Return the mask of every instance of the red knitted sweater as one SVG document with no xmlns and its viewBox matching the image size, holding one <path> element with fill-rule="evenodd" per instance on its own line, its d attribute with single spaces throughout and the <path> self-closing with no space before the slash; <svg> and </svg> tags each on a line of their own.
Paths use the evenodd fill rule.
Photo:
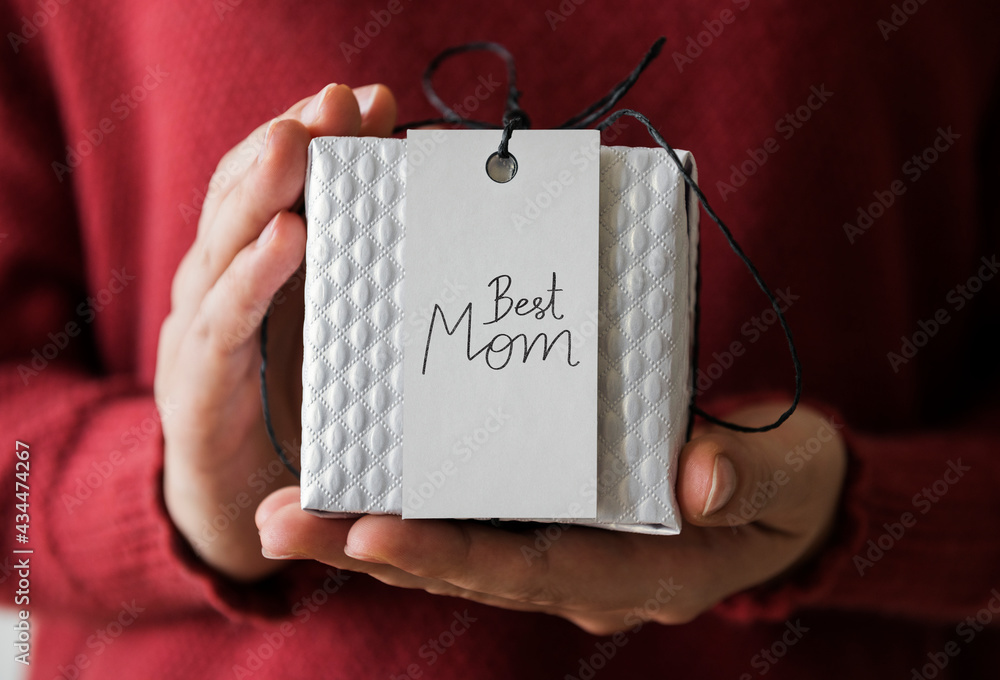
<svg viewBox="0 0 1000 680">
<path fill-rule="evenodd" d="M 448 10 L 403 0 L 356 2 L 5 0 L 0 7 L 0 252 L 0 375 L 2 604 L 13 607 L 20 576 L 16 566 L 15 440 L 30 444 L 30 605 L 31 657 L 34 678 L 580 678 L 605 677 L 804 678 L 967 677 L 1000 674 L 995 616 L 1000 610 L 1000 410 L 995 345 L 1000 309 L 997 177 L 1000 48 L 997 4 L 967 1 L 798 3 L 776 0 L 636 2 L 451 3 Z M 396 92 L 404 120 L 434 115 L 419 89 L 421 71 L 436 51 L 458 43 L 489 38 L 506 44 L 518 59 L 523 104 L 536 127 L 554 126 L 608 91 L 661 33 L 670 43 L 623 104 L 645 112 L 673 144 L 696 153 L 703 187 L 773 288 L 781 290 L 805 369 L 806 399 L 838 412 L 852 459 L 838 530 L 821 556 L 784 583 L 737 595 L 688 626 L 648 626 L 611 638 L 593 638 L 564 621 L 389 588 L 368 578 L 301 563 L 256 586 L 235 586 L 199 564 L 171 526 L 160 496 L 162 441 L 152 390 L 157 339 L 176 265 L 193 240 L 200 206 L 218 158 L 258 124 L 329 82 L 385 82 Z M 703 223 L 701 403 L 707 407 L 744 402 L 761 390 L 790 390 L 792 377 L 786 346 L 765 301 L 710 222 Z M 441 68 L 439 92 L 476 118 L 498 120 L 503 104 L 501 62 L 474 54 Z M 644 130 L 633 122 L 613 143 L 650 146 Z"/>
</svg>

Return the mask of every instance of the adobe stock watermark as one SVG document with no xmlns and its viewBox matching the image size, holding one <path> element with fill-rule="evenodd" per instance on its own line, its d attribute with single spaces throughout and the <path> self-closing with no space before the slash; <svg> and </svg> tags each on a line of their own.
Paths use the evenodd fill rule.
<svg viewBox="0 0 1000 680">
<path fill-rule="evenodd" d="M 683 52 L 675 50 L 672 54 L 672 58 L 679 73 L 683 73 L 684 68 L 690 65 L 703 54 L 706 49 L 710 48 L 726 29 L 726 27 L 734 23 L 739 14 L 728 8 L 720 11 L 717 17 L 710 20 L 703 20 L 704 29 L 693 36 L 689 35 L 686 40 Z M 751 0 L 732 0 L 732 4 L 741 12 L 745 11 L 751 4 Z"/>
<path fill-rule="evenodd" d="M 748 348 L 754 344 L 771 328 L 778 324 L 778 314 L 772 306 L 768 306 L 741 326 L 740 333 L 745 340 L 734 340 L 723 352 L 714 351 L 711 356 L 712 362 L 708 364 L 704 370 L 697 368 L 695 376 L 696 396 L 702 396 L 730 368 L 736 363 L 737 359 L 745 355 Z M 785 315 L 793 303 L 799 300 L 800 296 L 792 293 L 789 287 L 773 291 L 781 312 Z"/>
<path fill-rule="evenodd" d="M 571 530 L 572 526 L 567 524 L 549 523 L 533 531 L 532 535 L 534 539 L 531 544 L 522 544 L 520 551 L 527 565 L 531 566 L 535 560 L 541 558 L 563 535 L 567 531 Z"/>
<path fill-rule="evenodd" d="M 68 666 L 58 665 L 57 670 L 60 675 L 54 676 L 59 680 L 76 680 L 81 677 L 82 672 L 90 668 L 93 662 L 93 658 L 101 655 L 120 638 L 124 631 L 135 623 L 146 608 L 137 604 L 134 599 L 130 602 L 121 601 L 121 607 L 116 617 L 87 637 L 85 644 L 86 648 L 94 651 L 76 655 Z"/>
<path fill-rule="evenodd" d="M 487 75 L 478 74 L 476 83 L 471 93 L 460 100 L 453 103 L 450 107 L 455 114 L 462 118 L 470 117 L 501 87 L 501 83 L 495 77 L 492 72 Z M 407 140 L 408 164 L 419 168 L 439 145 L 445 141 L 447 130 L 443 129 L 432 129 L 429 139 L 423 137 L 417 140 Z"/>
<path fill-rule="evenodd" d="M 937 131 L 938 135 L 931 144 L 919 153 L 914 155 L 902 165 L 901 171 L 903 178 L 893 180 L 885 190 L 875 190 L 872 195 L 874 200 L 866 206 L 858 206 L 855 222 L 844 222 L 843 229 L 849 242 L 853 245 L 856 239 L 868 231 L 878 219 L 882 217 L 894 204 L 897 198 L 903 196 L 909 189 L 903 177 L 912 185 L 919 181 L 944 154 L 952 148 L 961 135 L 953 132 L 949 125 L 947 129 L 939 127 Z"/>
<path fill-rule="evenodd" d="M 824 420 L 815 434 L 786 452 L 784 456 L 784 466 L 776 468 L 770 477 L 757 483 L 750 496 L 741 498 L 738 512 L 729 512 L 726 516 L 727 522 L 733 533 L 738 532 L 741 526 L 753 521 L 770 500 L 776 496 L 780 489 L 790 483 L 794 474 L 801 472 L 804 468 L 822 449 L 825 444 L 833 441 L 838 430 L 842 429 L 844 425 L 832 419 Z"/>
<path fill-rule="evenodd" d="M 911 500 L 914 511 L 903 512 L 897 521 L 883 524 L 884 532 L 867 542 L 864 550 L 853 557 L 854 566 L 862 577 L 903 539 L 908 531 L 918 523 L 920 517 L 927 514 L 972 468 L 958 459 L 948 461 L 947 466 L 941 477 L 914 495 Z"/>
<path fill-rule="evenodd" d="M 261 499 L 271 488 L 274 482 L 282 476 L 286 470 L 282 462 L 274 457 L 266 467 L 260 467 L 249 475 L 245 484 L 246 491 L 240 491 L 228 502 L 219 502 L 218 511 L 211 519 L 203 519 L 199 533 L 194 539 L 194 548 L 198 551 L 204 551 L 237 521 L 246 510 L 255 511 Z M 298 442 L 282 441 L 281 446 L 284 451 L 290 452 L 299 449 Z"/>
<path fill-rule="evenodd" d="M 905 0 L 902 2 L 891 6 L 891 12 L 887 19 L 880 19 L 876 22 L 876 26 L 879 30 L 884 40 L 887 41 L 907 23 L 912 16 L 916 14 L 919 10 L 928 0 Z"/>
<path fill-rule="evenodd" d="M 401 0 L 388 0 L 384 9 L 374 9 L 369 12 L 371 19 L 362 24 L 357 25 L 354 29 L 352 42 L 341 41 L 339 47 L 344 58 L 348 64 L 377 38 L 389 25 L 395 17 L 404 11 L 405 7 Z"/>
<path fill-rule="evenodd" d="M 624 624 L 631 627 L 631 632 L 638 632 L 646 622 L 650 621 L 666 605 L 670 603 L 683 588 L 682 584 L 676 584 L 672 576 L 665 579 L 660 579 L 657 584 L 657 590 L 644 602 L 627 613 L 623 620 Z"/>
<path fill-rule="evenodd" d="M 442 129 L 435 129 L 430 131 L 429 135 L 411 139 L 407 138 L 407 164 L 413 167 L 419 167 L 423 165 L 438 146 L 446 140 L 446 130 Z"/>
<path fill-rule="evenodd" d="M 542 182 L 535 191 L 525 197 L 523 209 L 511 215 L 511 225 L 519 235 L 527 227 L 533 224 L 553 205 L 566 189 L 572 186 L 581 172 L 585 172 L 587 167 L 592 163 L 599 163 L 599 150 L 595 153 L 590 149 L 582 148 L 573 154 L 573 164 L 578 168 L 575 173 L 567 169 L 561 169 L 552 179 Z M 529 195 L 534 192 L 534 197 Z"/>
<path fill-rule="evenodd" d="M 501 83 L 495 77 L 492 72 L 487 75 L 478 74 L 476 84 L 470 94 L 452 104 L 450 108 L 459 118 L 469 118 L 501 87 Z M 445 138 L 447 130 L 442 129 L 432 131 L 430 140 L 409 140 L 407 150 L 410 154 L 412 149 L 418 155 L 408 158 L 409 163 L 417 167 L 423 164 L 426 159 Z"/>
<path fill-rule="evenodd" d="M 470 614 L 467 608 L 461 613 L 456 610 L 452 612 L 452 619 L 446 627 L 437 635 L 428 639 L 418 650 L 418 656 L 428 668 L 434 665 L 447 651 L 453 647 L 478 619 Z M 390 680 L 415 680 L 424 677 L 424 668 L 418 663 L 410 663 L 402 674 L 390 674 Z"/>
<path fill-rule="evenodd" d="M 597 476 L 594 481 L 581 486 L 578 493 L 579 497 L 589 504 L 596 502 L 599 493 L 602 495 L 612 493 L 615 486 L 624 478 L 631 474 L 628 463 L 615 455 L 610 463 L 599 463 Z M 527 565 L 531 566 L 555 545 L 565 533 L 573 529 L 575 524 L 552 522 L 539 527 L 533 531 L 528 542 L 521 545 L 520 551 Z M 570 503 L 566 512 L 552 519 L 576 518 L 580 516 L 581 505 L 575 501 Z"/>
<path fill-rule="evenodd" d="M 232 664 L 231 670 L 234 678 L 238 680 L 251 677 L 265 666 L 268 661 L 274 658 L 275 652 L 283 646 L 297 631 L 297 626 L 307 623 L 319 609 L 353 577 L 351 573 L 330 567 L 325 573 L 326 579 L 311 594 L 304 596 L 292 606 L 290 612 L 297 622 L 284 621 L 272 629 L 261 632 L 259 641 L 246 648 L 243 663 Z"/>
<path fill-rule="evenodd" d="M 613 493 L 615 486 L 631 473 L 628 463 L 618 456 L 613 456 L 610 462 L 600 462 L 595 481 L 584 484 L 579 490 L 579 496 L 588 503 L 595 503 L 599 494 L 603 495 Z M 573 529 L 574 524 L 550 523 L 532 531 L 530 542 L 522 544 L 520 551 L 527 565 L 530 566 L 552 548 L 565 533 Z M 573 502 L 562 518 L 579 517 L 579 505 Z"/>
<path fill-rule="evenodd" d="M 527 228 L 535 224 L 566 190 L 574 184 L 577 178 L 595 163 L 600 164 L 600 146 L 584 145 L 575 150 L 568 159 L 574 170 L 564 168 L 553 177 L 541 182 L 532 191 L 528 191 L 521 209 L 511 214 L 511 225 L 519 235 Z M 603 131 L 602 142 L 610 144 L 620 136 L 627 127 L 622 118 L 620 118 Z"/>
<path fill-rule="evenodd" d="M 242 345 L 249 339 L 258 333 L 262 322 L 269 309 L 275 309 L 285 304 L 289 299 L 289 294 L 297 291 L 304 285 L 305 271 L 301 267 L 293 276 L 289 278 L 270 301 L 256 304 L 241 320 L 234 332 L 227 331 L 223 337 L 223 341 L 227 350 L 232 350 Z M 223 273 L 223 278 L 231 278 L 236 275 L 231 267 Z"/>
<path fill-rule="evenodd" d="M 961 311 L 1000 271 L 1000 264 L 995 253 L 990 258 L 984 257 L 980 258 L 981 265 L 976 273 L 968 278 L 965 282 L 955 286 L 945 296 L 946 305 L 938 309 L 928 319 L 919 321 L 917 330 L 908 336 L 901 336 L 899 350 L 887 352 L 887 360 L 893 372 L 898 374 L 901 366 L 908 364 L 952 319 L 949 308 L 953 314 Z"/>
<path fill-rule="evenodd" d="M 451 457 L 445 459 L 436 470 L 425 473 L 425 480 L 419 484 L 410 487 L 403 506 L 409 510 L 419 510 L 425 503 L 433 498 L 458 471 L 462 465 L 466 463 L 486 446 L 513 418 L 510 414 L 505 412 L 502 405 L 489 409 L 481 425 L 473 428 L 454 442 L 451 449 Z"/>
<path fill-rule="evenodd" d="M 8 32 L 7 38 L 14 53 L 18 54 L 21 48 L 40 33 L 59 12 L 62 7 L 68 4 L 71 0 L 39 0 L 36 4 L 38 9 L 29 16 L 21 16 L 20 32 Z"/>
<path fill-rule="evenodd" d="M 446 278 L 440 292 L 433 302 L 426 305 L 414 314 L 408 315 L 406 319 L 407 325 L 413 328 L 403 330 L 401 343 L 404 348 L 409 347 L 414 339 L 421 337 L 426 337 L 426 329 L 433 320 L 433 309 L 438 306 L 454 304 L 466 295 L 468 288 L 464 284 L 451 281 Z"/>
<path fill-rule="evenodd" d="M 203 188 L 193 188 L 190 202 L 177 204 L 177 208 L 186 225 L 199 216 L 206 200 L 229 187 L 258 156 L 262 148 L 267 126 L 263 126 L 247 137 L 244 144 L 237 146 L 231 156 L 220 161 L 207 186 Z M 283 112 L 276 108 L 271 111 L 272 119 L 278 116 Z"/>
<path fill-rule="evenodd" d="M 1000 612 L 1000 591 L 993 587 L 990 592 L 991 597 L 986 604 L 973 615 L 967 617 L 955 627 L 955 633 L 965 645 L 969 645 L 989 626 Z M 952 659 L 960 655 L 962 651 L 962 647 L 957 641 L 951 640 L 942 647 L 941 651 L 927 653 L 928 661 L 919 667 L 911 668 L 910 680 L 935 680 L 950 664 Z"/>
<path fill-rule="evenodd" d="M 99 121 L 96 127 L 82 130 L 83 138 L 73 146 L 65 146 L 66 154 L 62 161 L 57 160 L 52 162 L 51 166 L 58 181 L 63 182 L 65 177 L 75 171 L 75 169 L 116 131 L 121 123 L 127 119 L 135 110 L 170 74 L 157 65 L 147 67 L 145 75 L 140 82 L 126 92 L 122 92 L 110 105 L 110 114 Z"/>
<path fill-rule="evenodd" d="M 216 13 L 218 19 L 221 23 L 225 19 L 226 15 L 234 11 L 238 7 L 243 4 L 243 0 L 213 0 L 212 5 Z"/>
<path fill-rule="evenodd" d="M 68 348 L 74 338 L 80 336 L 86 326 L 92 323 L 100 313 L 109 307 L 118 295 L 122 293 L 136 278 L 123 268 L 112 271 L 107 284 L 95 293 L 89 296 L 76 307 L 75 311 L 78 319 L 70 320 L 60 329 L 47 335 L 48 342 L 39 347 L 34 348 L 31 352 L 31 360 L 26 364 L 20 363 L 17 368 L 19 376 L 25 386 L 43 371 L 64 351 Z"/>
<path fill-rule="evenodd" d="M 553 9 L 546 9 L 544 15 L 552 31 L 556 31 L 560 24 L 565 22 L 579 7 L 585 4 L 586 0 L 563 0 Z"/>
<path fill-rule="evenodd" d="M 491 72 L 488 76 L 479 75 L 477 78 L 477 84 L 471 94 L 451 106 L 451 109 L 459 116 L 463 118 L 468 118 L 478 110 L 484 102 L 486 102 L 495 91 L 500 88 L 501 84 L 494 76 Z"/>
<path fill-rule="evenodd" d="M 781 145 L 776 137 L 768 137 L 759 147 L 746 149 L 746 159 L 730 166 L 731 174 L 728 183 L 720 180 L 715 183 L 720 197 L 725 201 L 745 185 L 748 179 L 753 176 L 767 163 L 769 159 L 781 149 Z M 825 84 L 812 86 L 805 102 L 792 111 L 777 119 L 773 127 L 783 140 L 789 141 L 835 94 L 827 89 Z"/>
<path fill-rule="evenodd" d="M 684 588 L 671 577 L 667 579 L 659 579 L 654 593 L 641 605 L 634 608 L 626 614 L 623 620 L 624 625 L 630 627 L 629 632 L 619 631 L 594 644 L 592 653 L 579 657 L 577 663 L 576 676 L 570 673 L 564 674 L 564 680 L 593 680 L 630 640 L 629 635 L 636 633 L 679 593 Z"/>
<path fill-rule="evenodd" d="M 155 416 L 146 417 L 122 433 L 119 439 L 120 447 L 112 450 L 102 459 L 92 461 L 86 473 L 76 478 L 72 493 L 63 493 L 60 497 L 60 501 L 68 514 L 72 515 L 103 485 L 126 460 L 126 454 L 134 452 L 138 447 L 154 438 L 158 441 L 161 436 L 162 426 L 177 410 L 177 404 L 168 399 L 157 403 L 157 412 Z"/>
<path fill-rule="evenodd" d="M 802 624 L 801 619 L 796 619 L 794 623 L 790 619 L 785 622 L 785 630 L 767 647 L 762 649 L 751 658 L 750 665 L 760 676 L 764 676 L 789 653 L 791 649 L 799 643 L 810 629 Z M 740 675 L 739 680 L 752 680 L 754 676 L 749 671 Z"/>
</svg>

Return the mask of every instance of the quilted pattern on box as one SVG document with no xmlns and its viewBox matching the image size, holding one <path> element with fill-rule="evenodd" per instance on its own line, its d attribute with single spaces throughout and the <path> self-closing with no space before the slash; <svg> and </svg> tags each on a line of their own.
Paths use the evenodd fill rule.
<svg viewBox="0 0 1000 680">
<path fill-rule="evenodd" d="M 320 514 L 401 513 L 403 422 L 402 348 L 405 329 L 402 308 L 404 273 L 405 140 L 331 137 L 312 141 L 306 191 L 307 241 L 302 424 L 302 507 Z M 689 415 L 698 218 L 694 201 L 669 157 L 660 149 L 601 147 L 599 313 L 595 330 L 599 344 L 598 387 L 599 391 L 597 525 L 612 529 L 674 534 L 680 529 L 673 492 L 677 454 L 684 442 Z M 677 153 L 693 174 L 695 162 L 688 152 Z"/>
</svg>

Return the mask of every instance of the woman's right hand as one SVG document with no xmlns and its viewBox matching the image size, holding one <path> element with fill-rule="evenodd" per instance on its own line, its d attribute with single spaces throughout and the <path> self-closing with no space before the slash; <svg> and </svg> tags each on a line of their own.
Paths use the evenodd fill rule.
<svg viewBox="0 0 1000 680">
<path fill-rule="evenodd" d="M 390 135 L 397 115 L 393 95 L 385 86 L 373 85 L 352 90 L 345 85 L 331 85 L 264 125 L 225 155 L 219 164 L 200 217 L 196 239 L 179 266 L 172 283 L 171 310 L 161 329 L 155 380 L 157 404 L 171 404 L 171 412 L 163 416 L 164 458 L 163 496 L 172 521 L 205 562 L 233 579 L 250 581 L 280 569 L 281 563 L 263 558 L 253 515 L 259 503 L 270 491 L 296 482 L 286 470 L 275 476 L 265 471 L 276 456 L 264 429 L 259 391 L 259 324 L 272 299 L 300 267 L 305 253 L 306 227 L 302 217 L 290 211 L 303 194 L 309 141 L 315 136 Z M 290 299 L 275 310 L 269 329 L 271 407 L 277 417 L 284 416 L 286 431 L 297 433 L 301 386 L 301 299 Z"/>
</svg>

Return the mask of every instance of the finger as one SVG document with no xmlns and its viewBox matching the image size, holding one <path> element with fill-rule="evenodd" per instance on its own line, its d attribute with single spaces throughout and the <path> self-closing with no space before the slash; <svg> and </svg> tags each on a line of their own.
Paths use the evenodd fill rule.
<svg viewBox="0 0 1000 680">
<path fill-rule="evenodd" d="M 582 607 L 605 610 L 621 607 L 642 594 L 638 584 L 664 565 L 658 560 L 650 559 L 643 547 L 641 536 L 575 526 L 555 525 L 559 532 L 546 551 L 534 549 L 536 535 L 512 532 L 473 522 L 432 520 L 408 520 L 387 516 L 366 516 L 354 523 L 348 536 L 347 554 L 355 558 L 385 562 L 418 576 L 446 581 L 462 589 L 494 595 L 509 600 L 567 609 Z"/>
<path fill-rule="evenodd" d="M 273 492 L 262 501 L 255 512 L 255 523 L 258 529 L 262 526 L 273 513 L 283 507 L 288 506 L 298 507 L 300 502 L 300 486 L 287 486 Z"/>
<path fill-rule="evenodd" d="M 265 499 L 257 516 L 262 548 L 271 559 L 313 559 L 341 569 L 367 574 L 388 585 L 402 588 L 423 590 L 434 595 L 457 597 L 518 611 L 556 611 L 540 604 L 510 600 L 496 595 L 469 590 L 441 580 L 414 575 L 390 564 L 355 559 L 347 555 L 344 550 L 350 528 L 358 520 L 352 519 L 341 520 L 317 517 L 301 510 L 296 499 L 292 499 L 288 489 L 282 489 Z"/>
<path fill-rule="evenodd" d="M 357 520 L 353 518 L 344 519 L 322 518 L 303 511 L 296 500 L 291 501 L 283 489 L 271 496 L 262 503 L 263 512 L 255 516 L 264 555 L 276 559 L 286 559 L 290 557 L 302 559 L 317 559 L 318 555 L 336 554 L 343 551 L 343 545 L 351 524 Z M 349 560 L 330 564 L 339 568 L 348 568 Z M 309 536 L 309 545 L 316 553 L 302 549 L 307 545 L 302 536 Z"/>
<path fill-rule="evenodd" d="M 260 126 L 239 144 L 223 156 L 213 176 L 205 202 L 201 221 L 209 225 L 214 219 L 223 200 L 255 164 L 264 145 L 268 129 L 274 122 L 282 120 L 298 120 L 307 128 L 310 137 L 363 135 L 370 136 L 386 136 L 392 133 L 397 113 L 396 101 L 390 89 L 382 84 L 368 85 L 351 90 L 345 85 L 329 84 L 315 95 L 301 100 L 277 117 Z"/>
<path fill-rule="evenodd" d="M 361 129 L 361 115 L 357 100 L 349 88 L 341 85 L 328 87 L 307 104 L 301 115 L 309 123 L 309 127 L 299 121 L 288 119 L 273 120 L 265 134 L 265 141 L 255 164 L 224 198 L 211 225 L 200 232 L 196 246 L 201 245 L 201 254 L 197 266 L 182 294 L 189 299 L 199 299 L 226 267 L 237 252 L 255 239 L 269 219 L 279 210 L 290 209 L 300 201 L 305 182 L 308 144 L 314 133 L 333 134 L 356 134 Z"/>
<path fill-rule="evenodd" d="M 265 500 L 256 516 L 263 554 L 271 559 L 313 559 L 340 569 L 369 574 L 388 584 L 400 587 L 423 589 L 436 594 L 443 594 L 443 584 L 409 574 L 390 565 L 356 560 L 345 554 L 344 549 L 350 528 L 357 518 L 339 519 L 317 517 L 301 509 L 298 502 L 284 489 L 273 494 Z"/>
<path fill-rule="evenodd" d="M 699 598 L 716 590 L 714 570 L 705 568 L 705 545 L 699 538 L 648 536 L 584 527 L 561 525 L 562 534 L 554 534 L 547 549 L 538 550 L 537 533 L 523 534 L 465 521 L 407 520 L 389 516 L 365 516 L 354 523 L 348 534 L 345 551 L 357 559 L 376 560 L 425 579 L 444 582 L 452 586 L 440 592 L 511 609 L 545 612 L 562 616 L 588 631 L 601 634 L 629 627 L 636 621 L 654 618 L 665 623 L 688 622 L 705 607 Z M 707 587 L 694 586 L 700 579 L 709 582 Z"/>
<path fill-rule="evenodd" d="M 703 535 L 667 537 L 633 535 L 581 527 L 563 528 L 567 533 L 553 536 L 549 549 L 536 550 L 535 533 L 526 536 L 474 523 L 430 520 L 403 520 L 394 516 L 366 516 L 330 527 L 328 521 L 308 515 L 292 504 L 270 515 L 261 530 L 262 544 L 271 550 L 318 560 L 342 569 L 364 572 L 391 586 L 423 589 L 432 594 L 454 596 L 513 610 L 546 612 L 567 618 L 586 630 L 601 634 L 633 626 L 636 621 L 654 619 L 666 623 L 688 622 L 706 607 L 701 597 L 720 590 L 718 570 L 705 566 Z M 448 546 L 449 537 L 435 536 L 440 530 L 469 528 L 469 542 L 463 537 Z M 547 578 L 578 595 L 565 598 L 552 597 L 552 588 L 542 585 Z M 392 535 L 395 530 L 412 534 L 402 541 Z M 492 551 L 476 543 L 497 541 Z M 544 554 L 555 556 L 542 562 Z M 520 582 L 530 578 L 532 585 Z M 669 552 L 673 559 L 662 559 Z M 700 579 L 708 585 L 697 586 Z"/>
<path fill-rule="evenodd" d="M 363 136 L 389 136 L 392 132 L 396 121 L 397 111 L 397 106 L 394 96 L 389 88 L 381 84 L 374 84 L 355 89 L 354 94 L 363 118 L 359 134 Z"/>
<path fill-rule="evenodd" d="M 183 259 L 174 279 L 171 290 L 173 310 L 179 310 L 179 316 L 189 320 L 209 290 L 227 269 L 236 255 L 259 237 L 263 229 L 279 211 L 288 209 L 295 203 L 302 189 L 306 163 L 306 148 L 309 134 L 299 122 L 289 120 L 275 122 L 269 131 L 269 138 L 264 158 L 226 199 L 227 205 L 219 211 L 218 223 L 209 231 L 203 232 Z"/>
<path fill-rule="evenodd" d="M 296 120 L 275 121 L 268 130 L 258 163 L 225 199 L 215 222 L 202 239 L 201 279 L 210 286 L 227 268 L 237 253 L 259 237 L 266 224 L 280 211 L 292 208 L 302 193 L 307 162 L 308 130 Z"/>
<path fill-rule="evenodd" d="M 345 85 L 329 84 L 315 95 L 302 99 L 283 113 L 254 130 L 251 134 L 222 157 L 211 180 L 199 224 L 199 232 L 213 221 L 223 200 L 255 165 L 260 154 L 269 127 L 278 121 L 294 120 L 304 124 L 311 136 L 334 135 L 356 135 L 361 127 L 362 113 L 349 88 Z M 344 106 L 346 100 L 353 100 L 354 106 Z"/>
<path fill-rule="evenodd" d="M 694 439 L 685 446 L 680 455 L 677 493 L 679 505 L 686 521 L 699 526 L 743 526 L 755 523 L 775 531 L 795 533 L 810 530 L 819 520 L 814 510 L 827 501 L 823 496 L 825 489 L 834 485 L 833 473 L 826 456 L 809 454 L 808 458 L 798 455 L 795 441 L 777 430 L 772 433 L 758 433 L 746 435 L 716 432 Z"/>
<path fill-rule="evenodd" d="M 233 260 L 230 266 L 206 295 L 192 322 L 193 337 L 204 343 L 194 354 L 204 364 L 206 372 L 202 379 L 210 381 L 218 377 L 219 356 L 228 356 L 251 346 L 272 298 L 285 281 L 295 272 L 304 256 L 305 246 L 305 224 L 300 216 L 285 212 L 276 215 L 261 234 L 258 240 L 245 247 Z M 256 358 L 256 352 L 250 352 L 247 357 Z M 246 365 L 254 369 L 257 363 L 251 362 Z M 230 368 L 223 364 L 222 372 Z"/>
<path fill-rule="evenodd" d="M 299 101 L 283 113 L 263 123 L 221 157 L 209 182 L 198 225 L 199 232 L 205 229 L 215 217 L 219 204 L 255 163 L 263 146 L 267 130 L 276 121 L 290 119 L 299 120 L 303 109 L 316 95 L 312 95 Z"/>
<path fill-rule="evenodd" d="M 381 582 L 394 587 L 422 590 L 436 596 L 455 597 L 514 611 L 547 613 L 565 616 L 562 610 L 554 607 L 529 602 L 512 600 L 491 594 L 468 590 L 444 581 L 416 576 L 391 565 L 352 560 L 353 570 L 366 573 Z"/>
<path fill-rule="evenodd" d="M 353 91 L 343 85 L 329 85 L 313 98 L 300 101 L 286 113 L 258 129 L 250 138 L 231 152 L 227 167 L 248 156 L 244 151 L 252 145 L 256 153 L 246 167 L 236 170 L 237 179 L 222 190 L 214 192 L 212 200 L 207 200 L 199 225 L 199 234 L 195 246 L 182 261 L 172 287 L 172 302 L 175 309 L 200 299 L 238 251 L 259 235 L 261 229 L 278 210 L 291 208 L 301 200 L 305 177 L 308 142 L 312 137 L 322 135 L 389 134 L 395 121 L 396 105 L 391 91 L 383 85 L 372 85 Z"/>
<path fill-rule="evenodd" d="M 736 500 L 741 477 L 737 473 L 733 460 L 737 444 L 725 435 L 706 435 L 691 439 L 682 449 L 678 461 L 677 500 L 685 521 L 701 526 L 717 526 L 726 522 L 726 507 Z M 747 481 L 744 473 L 742 481 Z"/>
</svg>

